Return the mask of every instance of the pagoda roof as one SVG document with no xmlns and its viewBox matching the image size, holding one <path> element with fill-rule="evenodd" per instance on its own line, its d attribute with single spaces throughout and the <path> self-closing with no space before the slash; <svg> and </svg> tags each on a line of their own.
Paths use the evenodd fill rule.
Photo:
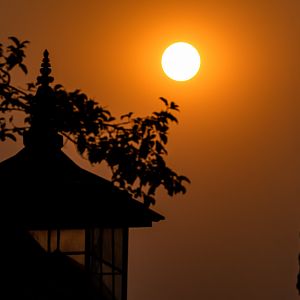
<svg viewBox="0 0 300 300">
<path fill-rule="evenodd" d="M 164 217 L 133 198 L 125 191 L 114 186 L 112 182 L 83 169 L 74 162 L 60 149 L 52 152 L 42 151 L 38 153 L 33 149 L 25 147 L 15 155 L 0 163 L 1 200 L 2 211 L 11 222 L 35 229 L 52 228 L 79 228 L 92 226 L 111 227 L 145 227 L 152 226 L 152 222 L 157 222 L 164 219 Z"/>
</svg>

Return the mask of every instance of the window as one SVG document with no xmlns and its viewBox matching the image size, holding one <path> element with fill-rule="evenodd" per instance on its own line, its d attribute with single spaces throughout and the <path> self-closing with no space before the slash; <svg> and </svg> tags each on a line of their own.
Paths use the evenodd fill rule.
<svg viewBox="0 0 300 300">
<path fill-rule="evenodd" d="M 93 283 L 100 292 L 104 299 L 111 300 L 126 300 L 127 294 L 127 270 L 128 248 L 128 228 L 96 228 L 94 229 L 77 229 L 67 230 L 63 229 L 53 230 L 45 230 L 31 231 L 32 235 L 48 253 L 59 251 L 81 264 L 90 275 Z"/>
</svg>

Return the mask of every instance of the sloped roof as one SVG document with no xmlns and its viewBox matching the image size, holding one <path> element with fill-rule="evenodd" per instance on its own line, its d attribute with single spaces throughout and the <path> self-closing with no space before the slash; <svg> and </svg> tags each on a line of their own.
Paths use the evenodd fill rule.
<svg viewBox="0 0 300 300">
<path fill-rule="evenodd" d="M 0 177 L 1 187 L 0 194 L 7 196 L 1 198 L 2 210 L 10 220 L 32 228 L 47 228 L 60 226 L 66 228 L 71 227 L 102 226 L 117 227 L 121 226 L 138 227 L 152 226 L 152 222 L 156 222 L 164 219 L 164 217 L 150 209 L 140 202 L 131 198 L 126 192 L 118 189 L 109 181 L 83 169 L 76 164 L 61 150 L 45 151 L 24 147 L 20 152 L 10 158 L 0 163 Z"/>
</svg>

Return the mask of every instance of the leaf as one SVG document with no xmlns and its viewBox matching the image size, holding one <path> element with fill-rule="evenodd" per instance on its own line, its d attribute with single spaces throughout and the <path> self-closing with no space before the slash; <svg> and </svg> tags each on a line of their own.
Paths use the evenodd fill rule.
<svg viewBox="0 0 300 300">
<path fill-rule="evenodd" d="M 30 41 L 26 40 L 21 43 L 20 48 L 22 48 L 26 47 L 27 46 L 25 45 L 30 43 Z"/>
<path fill-rule="evenodd" d="M 148 207 L 152 204 L 153 205 L 155 205 L 155 201 L 154 197 L 147 195 L 144 194 L 144 203 L 146 207 Z"/>
<path fill-rule="evenodd" d="M 177 178 L 181 181 L 185 181 L 189 183 L 191 183 L 190 179 L 185 176 L 182 175 Z"/>
<path fill-rule="evenodd" d="M 16 139 L 15 135 L 8 133 L 4 135 L 6 136 L 6 137 L 14 141 L 16 141 Z"/>
<path fill-rule="evenodd" d="M 56 84 L 54 87 L 55 92 L 56 91 L 60 91 L 59 90 L 63 89 L 63 86 L 60 84 Z"/>
<path fill-rule="evenodd" d="M 158 184 L 155 184 L 151 185 L 148 191 L 148 195 L 153 195 L 154 197 L 155 193 L 155 192 L 158 186 Z"/>
<path fill-rule="evenodd" d="M 77 140 L 77 148 L 78 152 L 82 155 L 86 149 L 86 145 L 87 147 L 85 139 L 83 135 L 79 135 L 78 139 Z"/>
<path fill-rule="evenodd" d="M 172 101 L 170 105 L 170 109 L 172 109 L 178 111 L 179 111 L 179 107 L 176 103 Z"/>
<path fill-rule="evenodd" d="M 5 141 L 5 135 L 3 131 L 0 131 L 0 139 L 1 141 Z"/>
<path fill-rule="evenodd" d="M 163 97 L 159 97 L 159 99 L 163 101 L 166 106 L 168 106 L 168 100 Z"/>
<path fill-rule="evenodd" d="M 30 123 L 31 119 L 32 118 L 28 116 L 28 118 L 27 116 L 24 120 L 25 123 Z"/>
<path fill-rule="evenodd" d="M 29 91 L 35 88 L 35 84 L 33 83 L 27 83 L 27 88 Z"/>
<path fill-rule="evenodd" d="M 155 144 L 157 153 L 160 154 L 162 153 L 167 154 L 167 152 L 165 148 L 163 146 L 159 141 L 156 141 Z"/>
<path fill-rule="evenodd" d="M 15 43 L 15 45 L 19 47 L 21 44 L 19 40 L 15 37 L 14 36 L 11 36 L 7 38 L 11 40 Z"/>
<path fill-rule="evenodd" d="M 133 113 L 134 112 L 130 112 L 127 114 L 121 115 L 120 119 L 122 120 L 122 119 L 126 118 L 130 119 Z"/>
<path fill-rule="evenodd" d="M 168 138 L 166 134 L 164 134 L 160 133 L 160 138 L 163 143 L 163 144 L 167 144 L 168 140 Z"/>
<path fill-rule="evenodd" d="M 178 121 L 176 117 L 170 113 L 167 112 L 166 115 L 171 121 L 178 123 Z"/>
<path fill-rule="evenodd" d="M 24 73 L 27 74 L 28 72 L 26 65 L 25 65 L 22 63 L 20 63 L 19 66 Z"/>
</svg>

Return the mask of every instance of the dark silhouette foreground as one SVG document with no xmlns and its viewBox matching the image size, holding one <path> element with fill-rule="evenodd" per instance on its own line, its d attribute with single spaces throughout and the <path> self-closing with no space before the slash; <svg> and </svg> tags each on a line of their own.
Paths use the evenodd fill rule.
<svg viewBox="0 0 300 300">
<path fill-rule="evenodd" d="M 152 210 L 145 204 L 137 200 L 125 189 L 118 188 L 114 183 L 81 168 L 72 161 L 62 150 L 63 138 L 57 126 L 56 101 L 55 93 L 50 86 L 53 78 L 49 76 L 51 71 L 47 52 L 45 52 L 40 75 L 38 79 L 39 86 L 35 95 L 30 101 L 30 128 L 23 132 L 24 148 L 8 159 L 0 163 L 0 181 L 1 205 L 0 232 L 2 241 L 0 249 L 2 278 L 1 287 L 2 293 L 12 299 L 33 300 L 70 299 L 126 300 L 127 290 L 128 233 L 129 227 L 150 227 L 153 223 L 164 219 L 164 217 Z"/>
</svg>

